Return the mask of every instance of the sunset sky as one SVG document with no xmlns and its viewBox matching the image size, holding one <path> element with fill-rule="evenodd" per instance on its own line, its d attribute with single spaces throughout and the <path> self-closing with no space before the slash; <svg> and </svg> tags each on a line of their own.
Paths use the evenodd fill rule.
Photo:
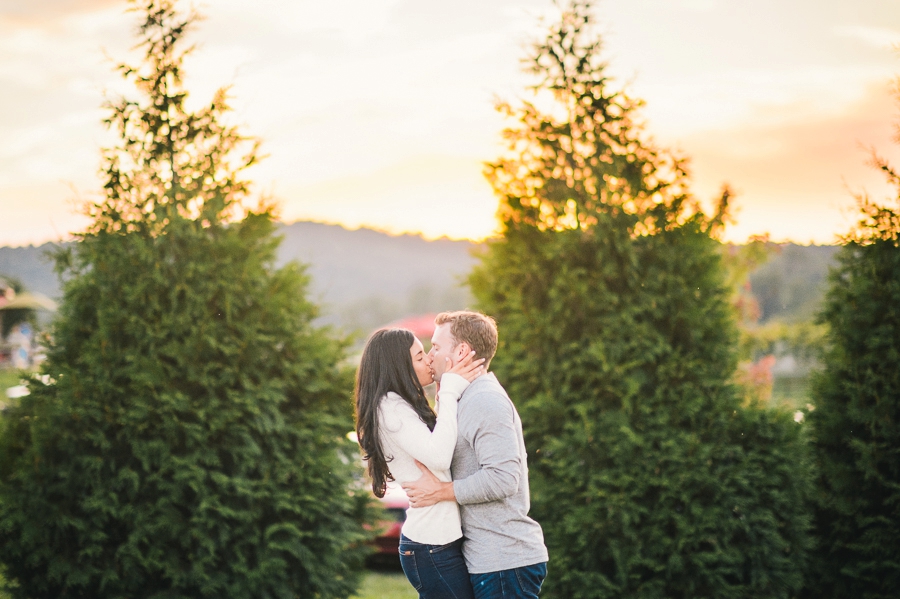
<svg viewBox="0 0 900 599">
<path fill-rule="evenodd" d="M 251 172 L 257 192 L 277 198 L 283 221 L 304 219 L 453 238 L 483 238 L 494 231 L 496 200 L 481 173 L 483 163 L 498 156 L 503 119 L 493 110 L 494 98 L 516 99 L 529 81 L 519 67 L 528 42 L 540 33 L 538 18 L 554 14 L 551 0 L 458 0 L 452 3 L 423 0 L 208 0 L 198 5 L 206 16 L 190 39 L 200 45 L 185 67 L 193 107 L 207 102 L 217 87 L 231 85 L 236 119 L 247 133 L 261 137 L 269 158 Z M 854 221 L 852 192 L 864 190 L 879 198 L 889 193 L 880 175 L 866 165 L 868 147 L 876 148 L 900 166 L 900 148 L 892 140 L 899 113 L 889 90 L 900 69 L 900 2 L 896 0 L 600 0 L 595 8 L 615 82 L 647 102 L 643 114 L 647 130 L 659 144 L 678 149 L 692 158 L 695 195 L 710 199 L 725 181 L 737 190 L 738 218 L 725 237 L 736 242 L 766 232 L 775 240 L 830 243 Z M 112 69 L 115 62 L 132 58 L 134 18 L 122 0 L 0 0 L 0 245 L 21 245 L 65 238 L 85 225 L 77 204 L 98 195 L 99 148 L 111 141 L 101 125 L 103 95 L 126 90 Z"/>
</svg>

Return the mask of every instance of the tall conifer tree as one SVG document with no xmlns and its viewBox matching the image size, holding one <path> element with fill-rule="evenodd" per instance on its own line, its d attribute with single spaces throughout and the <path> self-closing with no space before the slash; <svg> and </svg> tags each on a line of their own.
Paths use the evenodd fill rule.
<svg viewBox="0 0 900 599">
<path fill-rule="evenodd" d="M 806 595 L 811 598 L 835 598 L 886 599 L 900 594 L 900 174 L 877 155 L 873 160 L 897 191 L 893 205 L 882 205 L 865 196 L 858 198 L 862 218 L 855 230 L 844 239 L 845 244 L 838 255 L 838 265 L 830 274 L 830 283 L 820 320 L 829 327 L 822 371 L 812 385 L 814 410 L 809 415 L 819 476 L 817 480 L 815 530 L 819 541 Z M 900 99 L 900 79 L 896 90 Z"/>
<path fill-rule="evenodd" d="M 565 9 L 530 57 L 537 99 L 500 107 L 516 122 L 505 134 L 510 151 L 486 171 L 498 197 L 502 237 L 492 242 L 470 282 L 482 309 L 498 318 L 501 344 L 492 367 L 520 408 L 529 451 L 533 514 L 542 525 L 550 552 L 550 570 L 544 595 L 560 599 L 613 598 L 787 597 L 799 586 L 808 536 L 803 502 L 807 479 L 799 428 L 788 414 L 743 406 L 734 385 L 737 335 L 717 243 L 713 237 L 725 218 L 729 196 L 724 192 L 713 215 L 706 215 L 689 193 L 685 162 L 651 145 L 636 121 L 639 102 L 610 86 L 598 38 L 591 33 L 591 3 L 578 0 Z"/>
<path fill-rule="evenodd" d="M 53 328 L 42 378 L 30 382 L 30 395 L 4 413 L 0 453 L 0 558 L 14 596 L 31 599 L 77 597 L 241 598 L 348 597 L 355 585 L 354 566 L 360 562 L 364 503 L 349 491 L 355 451 L 342 436 L 351 426 L 350 374 L 337 365 L 343 360 L 343 344 L 311 324 L 317 309 L 307 301 L 307 278 L 297 266 L 274 268 L 276 239 L 271 208 L 246 209 L 249 184 L 242 172 L 256 161 L 256 143 L 225 123 L 227 94 L 221 90 L 207 107 L 189 112 L 182 82 L 183 38 L 197 17 L 179 12 L 173 0 L 143 0 L 134 7 L 142 19 L 139 34 L 143 63 L 120 68 L 140 94 L 110 103 L 108 124 L 119 136 L 118 144 L 104 152 L 105 198 L 91 209 L 93 221 L 74 249 L 59 256 L 58 266 L 67 276 L 61 313 Z"/>
</svg>

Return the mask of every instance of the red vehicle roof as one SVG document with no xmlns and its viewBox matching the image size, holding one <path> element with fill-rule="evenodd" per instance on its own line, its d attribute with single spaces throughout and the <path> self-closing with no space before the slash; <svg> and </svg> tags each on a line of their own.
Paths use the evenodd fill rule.
<svg viewBox="0 0 900 599">
<path fill-rule="evenodd" d="M 391 323 L 385 328 L 397 327 L 398 328 L 405 328 L 411 330 L 415 336 L 421 339 L 431 339 L 435 329 L 434 320 L 437 314 L 430 313 L 415 316 L 411 316 Z"/>
</svg>

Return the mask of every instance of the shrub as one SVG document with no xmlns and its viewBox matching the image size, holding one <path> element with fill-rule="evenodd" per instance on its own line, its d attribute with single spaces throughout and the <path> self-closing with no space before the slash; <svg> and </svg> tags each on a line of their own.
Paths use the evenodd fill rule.
<svg viewBox="0 0 900 599">
<path fill-rule="evenodd" d="M 517 123 L 505 132 L 511 150 L 487 170 L 499 198 L 502 237 L 491 243 L 471 281 L 480 308 L 498 318 L 501 344 L 492 366 L 519 406 L 530 455 L 533 515 L 542 525 L 551 556 L 545 596 L 562 598 L 787 597 L 800 586 L 809 536 L 805 499 L 809 477 L 802 431 L 787 413 L 743 405 L 733 381 L 737 362 L 737 333 L 716 235 L 726 215 L 730 193 L 722 194 L 715 214 L 706 215 L 688 193 L 685 162 L 649 144 L 634 120 L 639 102 L 611 89 L 599 54 L 600 42 L 589 36 L 590 4 L 575 2 L 535 48 L 531 70 L 539 79 L 537 101 L 502 107 Z"/>
<path fill-rule="evenodd" d="M 839 263 L 830 276 L 830 283 L 820 321 L 828 326 L 827 349 L 823 357 L 823 370 L 813 379 L 812 394 L 814 409 L 808 416 L 813 430 L 813 448 L 819 471 L 816 488 L 815 530 L 819 543 L 806 591 L 808 597 L 857 597 L 867 599 L 896 597 L 900 586 L 900 401 L 900 209 L 880 205 L 860 197 L 861 221 L 838 255 Z M 876 157 L 876 163 L 896 186 L 900 201 L 900 177 L 886 162 Z"/>
<path fill-rule="evenodd" d="M 185 110 L 178 47 L 194 17 L 182 17 L 169 0 L 146 0 L 140 32 L 146 59 L 142 67 L 122 69 L 144 95 L 111 104 L 109 123 L 121 135 L 120 145 L 105 152 L 106 198 L 91 208 L 93 222 L 75 247 L 58 255 L 58 268 L 67 274 L 61 312 L 53 327 L 42 377 L 30 381 L 31 394 L 4 414 L 0 451 L 0 557 L 14 597 L 42 598 L 83 597 L 347 597 L 356 586 L 355 567 L 361 562 L 365 499 L 349 492 L 356 449 L 342 435 L 351 428 L 351 378 L 340 366 L 344 345 L 311 324 L 317 309 L 306 300 L 306 277 L 297 265 L 274 269 L 276 239 L 271 209 L 244 210 L 249 185 L 240 172 L 255 161 L 256 145 L 222 123 L 226 97 L 221 91 L 210 106 L 194 114 Z"/>
</svg>

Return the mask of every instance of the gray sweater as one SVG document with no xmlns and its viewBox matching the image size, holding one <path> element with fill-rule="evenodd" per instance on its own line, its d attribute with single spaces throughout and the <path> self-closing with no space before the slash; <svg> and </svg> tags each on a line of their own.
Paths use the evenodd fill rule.
<svg viewBox="0 0 900 599">
<path fill-rule="evenodd" d="M 469 572 L 475 574 L 499 571 L 546 562 L 548 557 L 540 525 L 528 516 L 530 505 L 527 460 L 520 418 L 508 395 L 491 372 L 474 380 L 460 398 L 458 409 L 458 436 L 451 466 L 455 496 L 459 504 L 464 537 L 463 552 Z"/>
</svg>

